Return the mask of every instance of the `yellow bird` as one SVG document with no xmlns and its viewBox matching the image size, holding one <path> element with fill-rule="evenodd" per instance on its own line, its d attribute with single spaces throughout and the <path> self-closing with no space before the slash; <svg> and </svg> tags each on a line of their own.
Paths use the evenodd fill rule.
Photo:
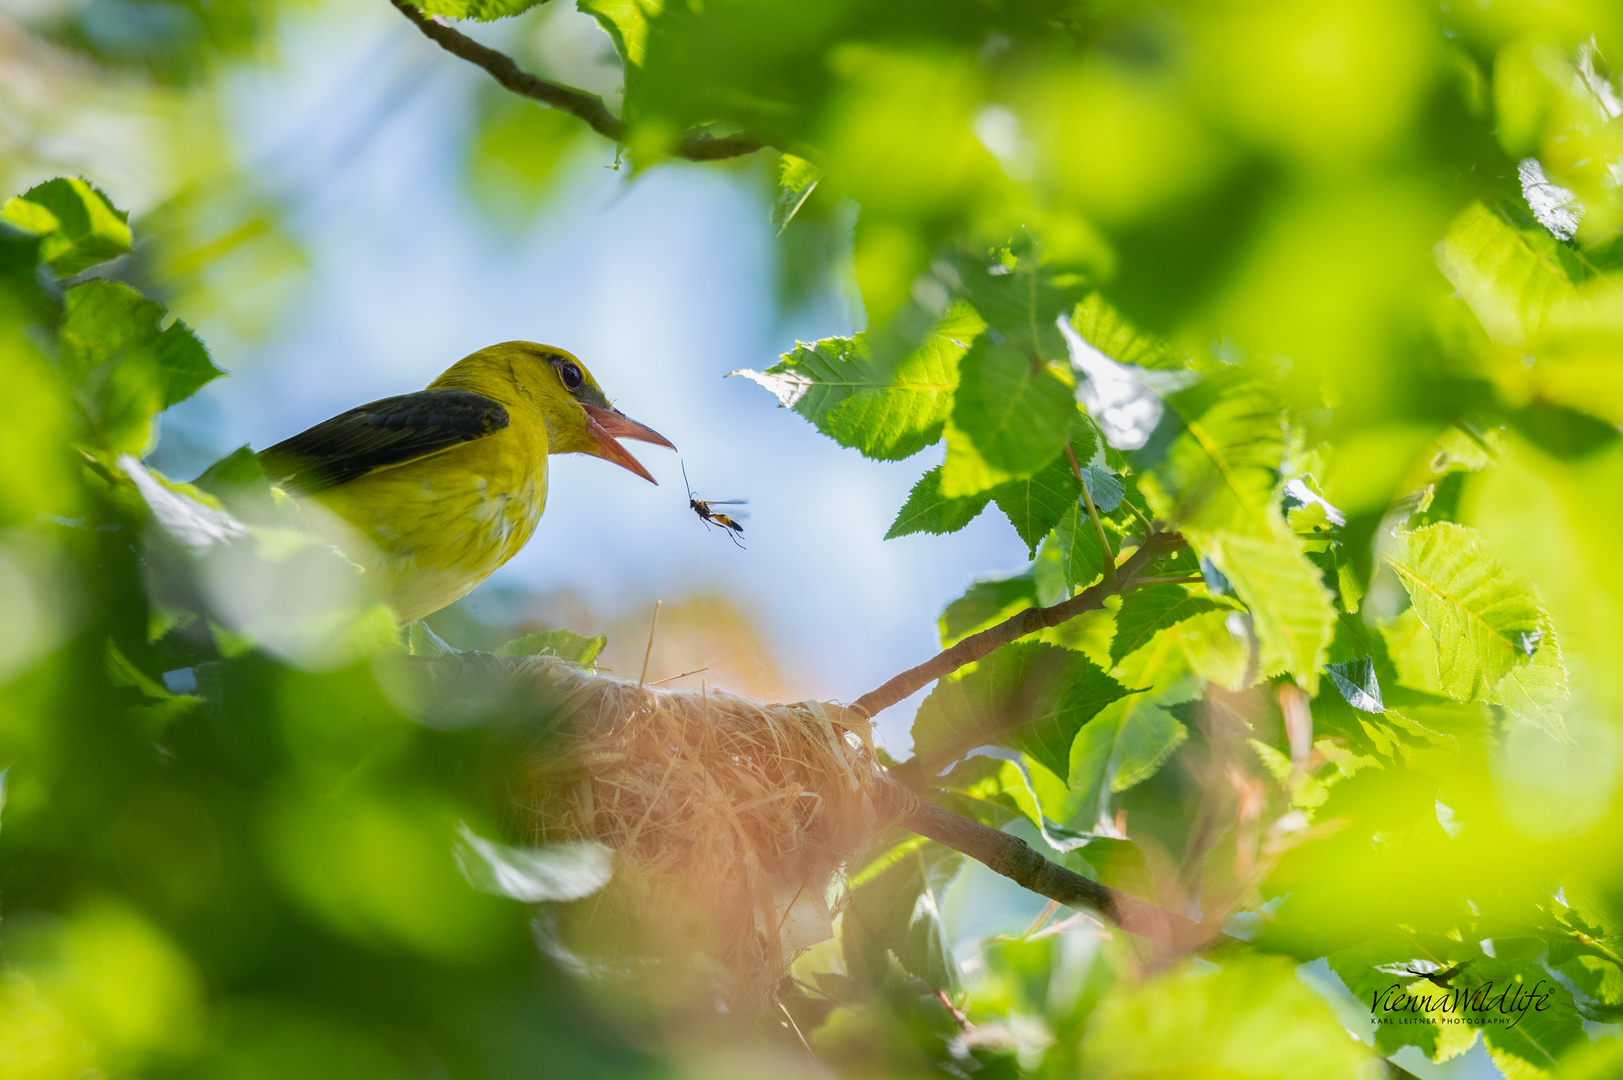
<svg viewBox="0 0 1623 1080">
<path fill-rule="evenodd" d="M 512 341 L 487 347 L 462 359 L 422 391 L 383 399 L 346 412 L 260 452 L 259 459 L 271 481 L 296 496 L 312 527 L 357 562 L 402 623 L 415 621 L 460 599 L 518 552 L 533 534 L 545 506 L 549 454 L 584 453 L 603 458 L 657 483 L 617 440 L 628 437 L 676 449 L 664 436 L 618 412 L 583 365 L 567 351 L 530 342 Z"/>
</svg>

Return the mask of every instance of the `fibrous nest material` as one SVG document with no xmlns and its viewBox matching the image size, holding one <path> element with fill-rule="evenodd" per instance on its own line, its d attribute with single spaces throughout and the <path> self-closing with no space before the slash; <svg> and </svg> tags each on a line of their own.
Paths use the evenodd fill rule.
<svg viewBox="0 0 1623 1080">
<path fill-rule="evenodd" d="M 763 1008 L 796 952 L 830 936 L 840 868 L 876 831 L 901 819 L 910 809 L 906 794 L 882 780 L 867 723 L 860 715 L 828 703 L 766 704 L 712 689 L 669 691 L 585 671 L 557 659 L 538 657 L 523 661 L 510 673 L 518 685 L 546 699 L 556 726 L 527 750 L 515 774 L 514 801 L 532 843 L 596 840 L 616 851 L 613 883 L 574 922 L 579 938 L 632 940 L 638 956 L 688 952 L 713 964 L 718 1002 L 736 1013 Z"/>
</svg>

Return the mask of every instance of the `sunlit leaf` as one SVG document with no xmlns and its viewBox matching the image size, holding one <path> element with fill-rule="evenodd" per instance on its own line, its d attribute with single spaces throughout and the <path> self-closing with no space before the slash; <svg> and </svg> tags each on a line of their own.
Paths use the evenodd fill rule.
<svg viewBox="0 0 1623 1080">
<path fill-rule="evenodd" d="M 496 655 L 505 657 L 554 656 L 589 668 L 607 643 L 606 633 L 588 637 L 567 629 L 559 628 L 527 634 L 503 644 L 496 651 Z"/>
<path fill-rule="evenodd" d="M 648 33 L 648 19 L 662 10 L 662 0 L 577 0 L 577 9 L 593 17 L 614 42 L 616 51 L 628 65 L 639 66 L 643 63 Z"/>
<path fill-rule="evenodd" d="M 117 210 L 102 192 L 79 177 L 52 179 L 8 200 L 0 210 L 0 220 L 40 238 L 39 257 L 58 275 L 67 277 L 133 250 L 127 213 Z"/>
<path fill-rule="evenodd" d="M 1515 347 L 1526 343 L 1537 334 L 1551 305 L 1573 294 L 1573 285 L 1555 257 L 1557 242 L 1549 234 L 1517 228 L 1502 212 L 1475 201 L 1456 218 L 1437 250 L 1438 264 L 1495 341 Z"/>
<path fill-rule="evenodd" d="M 821 171 L 809 161 L 790 154 L 783 154 L 780 163 L 778 192 L 773 203 L 771 220 L 780 235 L 813 192 L 821 178 Z"/>
<path fill-rule="evenodd" d="M 1126 984 L 1103 1003 L 1091 1019 L 1083 1054 L 1088 1074 L 1102 1079 L 1204 1076 L 1249 1080 L 1292 1080 L 1309 1075 L 1327 1080 L 1355 1080 L 1370 1055 L 1357 1040 L 1348 1038 L 1327 1003 L 1296 975 L 1293 962 L 1273 957 L 1232 958 L 1216 970 L 1197 969 L 1187 964 L 1140 984 Z"/>
<path fill-rule="evenodd" d="M 1458 700 L 1493 699 L 1501 680 L 1518 668 L 1527 667 L 1540 648 L 1549 622 L 1536 593 L 1529 584 L 1514 577 L 1474 529 L 1442 521 L 1398 536 L 1384 558 L 1397 574 L 1436 645 L 1438 679 L 1443 690 Z M 1527 675 L 1525 685 L 1511 684 L 1519 705 L 1542 708 L 1564 692 L 1564 674 L 1557 661 Z"/>
<path fill-rule="evenodd" d="M 764 386 L 778 397 L 781 406 L 792 408 L 834 440 L 877 460 L 900 460 L 938 441 L 953 403 L 961 356 L 983 325 L 970 308 L 954 307 L 913 352 L 894 363 L 883 362 L 872 354 L 863 335 L 826 339 L 813 345 L 802 344 L 765 372 L 743 370 L 734 373 Z"/>
<path fill-rule="evenodd" d="M 990 492 L 955 498 L 944 497 L 941 490 L 942 467 L 938 466 L 925 474 L 914 486 L 885 537 L 889 539 L 921 532 L 940 535 L 955 532 L 965 527 L 984 510 L 991 497 Z"/>
</svg>

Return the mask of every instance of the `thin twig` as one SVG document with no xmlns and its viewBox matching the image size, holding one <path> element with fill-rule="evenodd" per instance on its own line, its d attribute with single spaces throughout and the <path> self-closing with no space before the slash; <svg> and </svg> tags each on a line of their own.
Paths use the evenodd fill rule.
<svg viewBox="0 0 1623 1080">
<path fill-rule="evenodd" d="M 1182 542 L 1182 538 L 1173 533 L 1154 533 L 1120 566 L 1117 582 L 1102 582 L 1063 602 L 1047 607 L 1027 609 L 988 629 L 967 637 L 928 661 L 900 674 L 856 700 L 849 707 L 869 719 L 927 685 L 967 664 L 981 659 L 1002 645 L 1034 632 L 1058 625 L 1076 616 L 1101 607 L 1105 599 L 1130 583 L 1138 570 Z"/>
<path fill-rule="evenodd" d="M 790 1026 L 807 1052 L 815 1059 L 816 1055 L 792 1015 L 784 1004 L 780 1001 L 779 1006 Z"/>
<path fill-rule="evenodd" d="M 639 690 L 643 688 L 656 629 L 658 616 L 662 600 L 656 598 L 656 603 L 651 621 L 650 632 L 638 685 Z"/>
<path fill-rule="evenodd" d="M 1061 906 L 1057 900 L 1050 900 L 1048 904 L 1031 925 L 1021 936 L 1022 939 L 1028 939 L 1042 927 Z"/>
<path fill-rule="evenodd" d="M 650 683 L 651 686 L 657 686 L 709 670 L 707 666 L 697 669 Z"/>
<path fill-rule="evenodd" d="M 1127 498 L 1124 496 L 1123 501 L 1127 506 L 1130 511 L 1134 514 L 1143 525 L 1147 531 L 1152 532 L 1156 529 L 1153 522 Z"/>
<path fill-rule="evenodd" d="M 624 120 L 614 115 L 598 95 L 540 78 L 524 71 L 508 56 L 468 37 L 436 16 L 427 15 L 407 0 L 391 0 L 395 7 L 427 37 L 448 52 L 483 69 L 502 86 L 511 92 L 576 116 L 600 134 L 618 143 L 626 141 L 627 129 Z M 705 131 L 694 131 L 686 134 L 669 152 L 673 156 L 699 161 L 719 160 L 744 155 L 762 148 L 762 142 L 747 135 L 717 136 Z"/>
<path fill-rule="evenodd" d="M 1116 554 L 1108 540 L 1100 515 L 1092 498 L 1085 478 L 1071 446 L 1067 444 L 1065 450 L 1071 466 L 1081 488 L 1081 495 L 1099 540 L 1104 557 L 1104 575 L 1106 583 L 1114 583 L 1117 577 Z"/>
</svg>

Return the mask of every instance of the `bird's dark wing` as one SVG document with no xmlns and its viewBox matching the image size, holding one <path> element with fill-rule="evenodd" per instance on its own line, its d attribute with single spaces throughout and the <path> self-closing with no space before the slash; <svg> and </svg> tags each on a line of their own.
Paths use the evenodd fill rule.
<svg viewBox="0 0 1623 1080">
<path fill-rule="evenodd" d="M 317 493 L 382 468 L 406 463 L 493 433 L 509 426 L 508 412 L 501 404 L 478 393 L 440 388 L 387 398 L 345 412 L 261 452 L 258 459 L 270 479 L 299 494 Z"/>
</svg>

